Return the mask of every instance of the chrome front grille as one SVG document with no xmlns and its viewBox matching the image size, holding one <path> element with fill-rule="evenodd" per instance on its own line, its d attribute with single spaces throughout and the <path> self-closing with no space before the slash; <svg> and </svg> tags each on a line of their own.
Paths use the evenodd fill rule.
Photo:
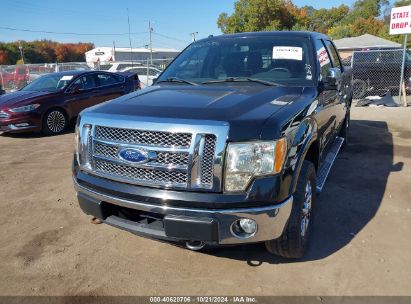
<svg viewBox="0 0 411 304">
<path fill-rule="evenodd" d="M 141 122 L 135 123 L 139 128 L 132 129 L 129 121 L 119 123 L 109 118 L 96 122 L 91 119 L 84 121 L 79 125 L 92 124 L 92 130 L 87 141 L 90 167 L 84 169 L 90 173 L 105 178 L 127 183 L 151 187 L 162 187 L 166 188 L 196 191 L 220 191 L 222 170 L 221 161 L 229 128 L 221 122 L 217 126 L 201 125 L 189 125 L 174 123 L 157 123 Z M 143 161 L 132 162 L 124 158 L 122 153 L 131 149 L 144 155 Z M 217 142 L 219 138 L 223 139 L 221 143 Z"/>
<path fill-rule="evenodd" d="M 189 162 L 189 153 L 184 152 L 182 153 L 155 151 L 156 157 L 149 163 L 154 164 L 179 165 L 180 166 L 188 166 Z M 116 144 L 112 144 L 102 143 L 96 140 L 93 146 L 94 151 L 93 154 L 97 157 L 109 158 L 114 160 L 121 161 L 118 155 L 121 145 Z"/>
<path fill-rule="evenodd" d="M 128 129 L 108 127 L 96 126 L 95 137 L 105 140 L 135 144 L 166 147 L 176 147 L 187 148 L 190 146 L 192 138 L 192 134 L 188 133 L 181 133 L 163 132 L 142 130 Z"/>
<path fill-rule="evenodd" d="M 213 172 L 214 160 L 214 156 L 216 145 L 216 136 L 214 135 L 206 135 L 201 164 L 201 184 L 206 185 L 212 185 L 213 181 Z"/>
<path fill-rule="evenodd" d="M 95 160 L 94 166 L 97 171 L 111 175 L 117 177 L 124 179 L 128 179 L 132 182 L 151 183 L 155 185 L 163 185 L 167 186 L 178 185 L 186 185 L 187 181 L 187 172 L 169 171 L 165 171 L 153 169 L 147 169 L 135 167 L 124 165 L 115 164 L 107 161 L 99 160 Z"/>
</svg>

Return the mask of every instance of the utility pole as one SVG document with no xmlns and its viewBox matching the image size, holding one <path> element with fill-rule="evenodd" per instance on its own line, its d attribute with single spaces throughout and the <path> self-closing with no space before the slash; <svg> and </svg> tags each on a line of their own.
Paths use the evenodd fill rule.
<svg viewBox="0 0 411 304">
<path fill-rule="evenodd" d="M 110 61 L 115 61 L 115 55 L 116 51 L 115 42 L 113 39 L 113 45 L 112 60 Z"/>
<path fill-rule="evenodd" d="M 127 14 L 128 22 L 129 38 L 130 53 L 132 66 L 133 68 L 133 53 L 132 49 L 131 36 L 130 23 L 129 14 L 129 10 L 127 7 Z"/>
<path fill-rule="evenodd" d="M 21 42 L 19 39 L 18 44 L 19 42 L 19 47 L 18 47 L 20 52 L 22 63 L 25 64 L 24 55 L 23 48 L 21 44 Z"/>
<path fill-rule="evenodd" d="M 198 35 L 198 32 L 195 32 L 188 34 L 192 36 L 192 42 L 195 42 L 196 40 L 196 35 Z"/>
<path fill-rule="evenodd" d="M 149 40 L 150 56 L 150 64 L 153 65 L 153 56 L 152 39 L 152 35 L 153 29 L 151 25 L 151 21 L 149 21 Z"/>
</svg>

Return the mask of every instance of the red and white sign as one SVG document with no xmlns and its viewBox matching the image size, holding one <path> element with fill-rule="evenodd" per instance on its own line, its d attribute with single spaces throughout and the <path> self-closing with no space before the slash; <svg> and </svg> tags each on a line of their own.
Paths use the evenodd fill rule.
<svg viewBox="0 0 411 304">
<path fill-rule="evenodd" d="M 392 8 L 391 13 L 390 31 L 390 35 L 405 34 L 407 34 L 411 33 L 411 6 L 403 6 L 405 7 L 400 7 Z"/>
<path fill-rule="evenodd" d="M 327 52 L 325 48 L 326 47 L 321 47 L 317 52 L 317 57 L 321 67 L 322 67 L 330 63 L 330 60 Z"/>
</svg>

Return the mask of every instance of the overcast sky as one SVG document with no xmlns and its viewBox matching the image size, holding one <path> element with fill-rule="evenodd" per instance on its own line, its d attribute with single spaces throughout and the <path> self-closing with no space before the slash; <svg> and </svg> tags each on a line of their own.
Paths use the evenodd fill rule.
<svg viewBox="0 0 411 304">
<path fill-rule="evenodd" d="M 191 41 L 190 32 L 198 32 L 198 38 L 205 37 L 211 34 L 221 34 L 215 22 L 221 12 L 232 13 L 234 0 L 159 0 L 155 1 L 129 0 L 74 0 L 66 1 L 44 0 L 5 0 L 0 2 L 0 41 L 48 39 L 64 42 L 92 42 L 97 46 L 113 46 L 113 40 L 118 47 L 129 45 L 128 35 L 127 8 L 130 16 L 131 38 L 133 47 L 140 47 L 148 44 L 148 23 L 150 19 L 154 30 L 153 39 L 153 46 L 182 49 Z M 312 5 L 317 8 L 337 6 L 343 3 L 349 5 L 355 1 L 349 0 L 341 1 L 337 0 L 319 1 L 297 0 L 293 2 L 299 6 L 306 5 Z M 36 32 L 36 31 L 45 31 L 54 33 Z M 5 29 L 5 27 L 19 30 Z"/>
</svg>

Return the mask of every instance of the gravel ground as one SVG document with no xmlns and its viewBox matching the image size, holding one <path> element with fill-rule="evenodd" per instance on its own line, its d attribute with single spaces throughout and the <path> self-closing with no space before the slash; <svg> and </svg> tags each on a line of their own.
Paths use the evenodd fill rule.
<svg viewBox="0 0 411 304">
<path fill-rule="evenodd" d="M 202 252 L 194 252 L 168 244 L 141 238 L 106 225 L 92 225 L 89 217 L 82 213 L 77 204 L 70 171 L 74 136 L 72 132 L 57 137 L 43 137 L 39 135 L 0 135 L 0 295 L 223 295 L 411 295 L 411 245 L 409 233 L 411 229 L 411 109 L 352 108 L 351 142 L 345 151 L 340 154 L 318 201 L 314 235 L 309 252 L 303 260 L 291 261 L 269 256 L 262 245 L 233 247 Z"/>
</svg>

